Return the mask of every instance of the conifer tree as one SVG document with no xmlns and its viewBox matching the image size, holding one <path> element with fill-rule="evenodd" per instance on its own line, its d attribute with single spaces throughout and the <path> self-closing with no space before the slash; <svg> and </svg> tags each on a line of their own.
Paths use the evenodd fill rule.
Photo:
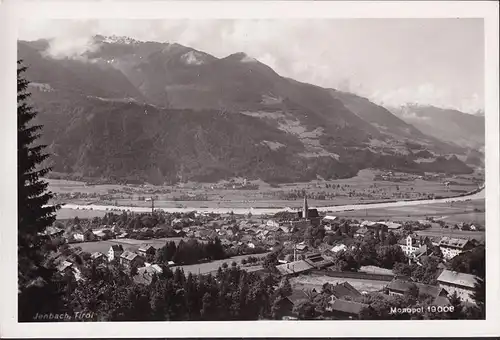
<svg viewBox="0 0 500 340">
<path fill-rule="evenodd" d="M 41 165 L 49 156 L 44 151 L 45 146 L 38 143 L 42 126 L 32 123 L 37 114 L 27 101 L 30 95 L 28 91 L 28 82 L 23 75 L 27 68 L 23 65 L 22 61 L 18 61 L 17 76 L 17 96 L 18 148 L 17 152 L 18 160 L 18 257 L 19 321 L 32 318 L 33 313 L 43 313 L 42 309 L 53 308 L 59 300 L 54 296 L 58 294 L 56 286 L 52 281 L 52 276 L 54 271 L 43 266 L 45 247 L 47 243 L 40 234 L 55 221 L 55 212 L 58 206 L 48 205 L 49 201 L 53 196 L 51 192 L 47 190 L 48 183 L 41 179 L 51 170 Z"/>
</svg>

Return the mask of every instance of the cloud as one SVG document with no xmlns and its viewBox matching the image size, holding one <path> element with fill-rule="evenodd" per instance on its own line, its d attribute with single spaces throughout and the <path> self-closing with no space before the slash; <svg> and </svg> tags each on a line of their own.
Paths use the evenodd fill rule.
<svg viewBox="0 0 500 340">
<path fill-rule="evenodd" d="M 20 39 L 31 40 L 42 38 L 54 38 L 48 53 L 57 57 L 76 57 L 96 48 L 89 40 L 94 35 L 124 35 L 140 40 L 149 40 L 163 42 L 176 42 L 221 57 L 238 52 L 242 52 L 268 65 L 281 75 L 325 87 L 346 89 L 368 97 L 379 103 L 395 104 L 413 102 L 474 110 L 483 109 L 484 55 L 482 21 L 469 19 L 460 20 L 442 19 L 333 19 L 215 20 L 186 19 L 164 20 L 72 20 L 32 21 L 23 23 L 20 28 Z"/>
</svg>

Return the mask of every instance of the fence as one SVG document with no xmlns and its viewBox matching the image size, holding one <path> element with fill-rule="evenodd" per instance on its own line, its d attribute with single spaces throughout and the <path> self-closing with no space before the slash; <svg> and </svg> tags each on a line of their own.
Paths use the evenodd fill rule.
<svg viewBox="0 0 500 340">
<path fill-rule="evenodd" d="M 386 274 L 376 274 L 361 272 L 346 272 L 326 270 L 313 270 L 311 273 L 313 274 L 331 276 L 329 277 L 345 278 L 358 279 L 362 279 L 380 281 L 386 281 L 388 282 L 394 280 L 394 275 Z"/>
</svg>

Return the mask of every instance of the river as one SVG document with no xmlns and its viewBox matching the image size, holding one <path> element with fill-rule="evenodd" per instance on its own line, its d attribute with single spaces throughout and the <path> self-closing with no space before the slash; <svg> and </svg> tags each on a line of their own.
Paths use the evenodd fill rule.
<svg viewBox="0 0 500 340">
<path fill-rule="evenodd" d="M 484 187 L 481 191 L 467 195 L 455 197 L 436 199 L 389 202 L 358 204 L 331 206 L 316 207 L 319 212 L 337 212 L 357 210 L 362 210 L 370 208 L 385 208 L 409 206 L 428 204 L 458 202 L 470 200 L 485 199 Z M 156 208 L 154 209 L 170 213 L 185 213 L 195 211 L 199 213 L 206 213 L 227 214 L 233 212 L 234 214 L 243 215 L 250 213 L 257 216 L 264 215 L 270 215 L 285 211 L 290 212 L 295 212 L 299 210 L 287 207 L 279 208 L 230 208 L 219 207 L 215 208 Z M 142 213 L 151 212 L 151 208 L 145 207 L 114 206 L 110 205 L 100 205 L 92 204 L 86 205 L 70 204 L 65 204 L 62 208 L 67 209 L 92 210 L 101 211 L 128 211 Z"/>
</svg>

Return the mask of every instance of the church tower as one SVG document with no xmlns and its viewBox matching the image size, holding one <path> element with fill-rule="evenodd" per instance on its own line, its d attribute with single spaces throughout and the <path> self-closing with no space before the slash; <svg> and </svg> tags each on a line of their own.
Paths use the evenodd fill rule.
<svg viewBox="0 0 500 340">
<path fill-rule="evenodd" d="M 304 194 L 304 200 L 303 205 L 302 218 L 304 219 L 308 219 L 308 209 L 307 196 L 308 195 Z"/>
</svg>

